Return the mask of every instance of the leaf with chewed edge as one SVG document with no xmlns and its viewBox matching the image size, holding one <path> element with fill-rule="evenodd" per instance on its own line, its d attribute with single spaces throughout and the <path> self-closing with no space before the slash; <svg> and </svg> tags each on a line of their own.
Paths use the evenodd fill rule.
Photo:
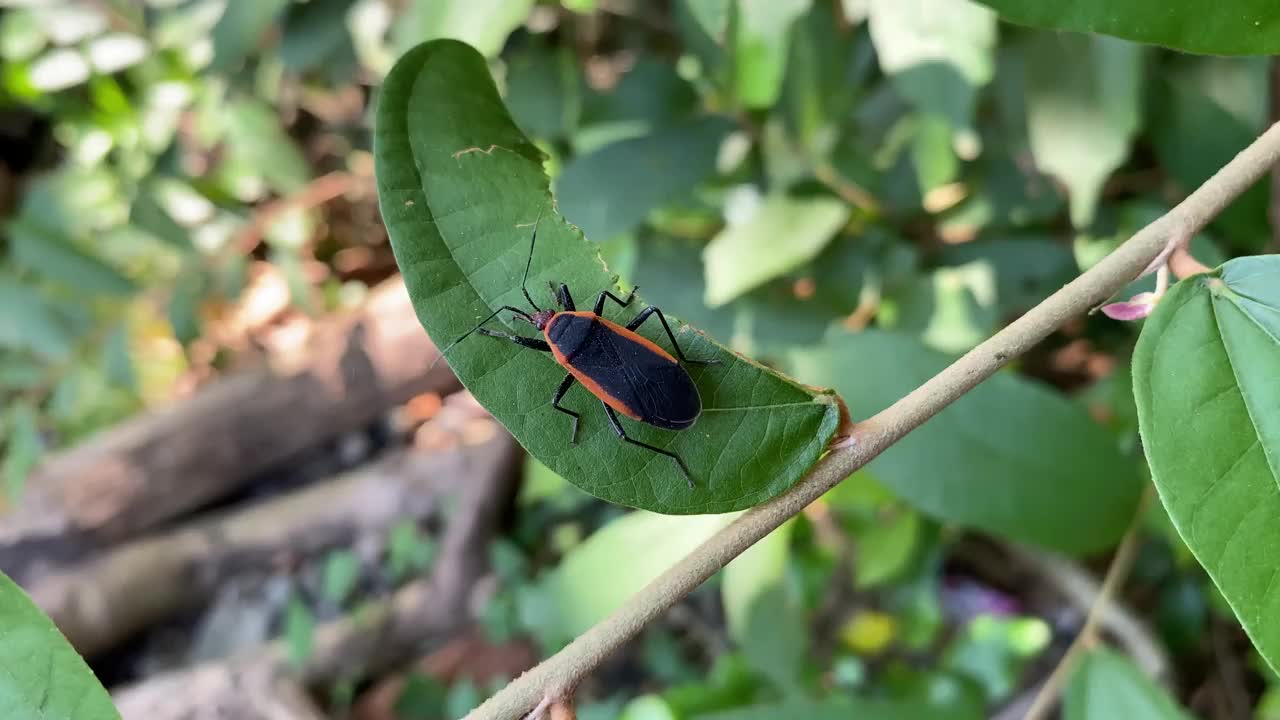
<svg viewBox="0 0 1280 720">
<path fill-rule="evenodd" d="M 464 43 L 439 39 L 418 46 L 399 59 L 382 88 L 375 135 L 375 156 L 380 208 L 419 319 L 437 344 L 444 348 L 502 305 L 526 307 L 519 286 L 535 221 L 539 234 L 527 285 L 536 303 L 552 306 L 548 282 L 566 282 L 576 293 L 577 305 L 588 310 L 597 292 L 617 287 L 592 245 L 553 210 L 541 152 L 521 133 L 504 107 L 482 56 Z M 563 405 L 583 414 L 578 445 L 570 445 L 570 418 L 552 409 L 550 400 L 565 372 L 550 356 L 478 334 L 451 348 L 447 359 L 462 382 L 534 457 L 585 491 L 612 502 L 668 514 L 724 513 L 755 505 L 788 489 L 814 464 L 835 433 L 841 417 L 834 392 L 815 391 L 734 354 L 677 321 L 672 327 L 688 357 L 720 360 L 718 365 L 689 367 L 704 406 L 696 425 L 681 432 L 658 430 L 623 418 L 624 429 L 634 438 L 679 454 L 690 469 L 692 489 L 670 459 L 618 441 L 597 401 L 579 385 L 570 390 Z M 639 332 L 665 348 L 670 346 L 660 323 L 651 320 Z M 627 310 L 606 306 L 605 315 L 621 320 L 632 316 L 646 304 L 638 298 Z M 488 326 L 531 335 L 530 326 L 503 317 Z"/>
</svg>

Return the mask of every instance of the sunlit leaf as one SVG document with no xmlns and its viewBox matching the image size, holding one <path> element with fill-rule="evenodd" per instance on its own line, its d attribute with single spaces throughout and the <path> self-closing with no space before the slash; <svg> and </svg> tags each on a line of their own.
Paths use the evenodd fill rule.
<svg viewBox="0 0 1280 720">
<path fill-rule="evenodd" d="M 527 285 L 536 301 L 550 305 L 549 280 L 564 282 L 577 291 L 580 305 L 588 308 L 593 294 L 615 284 L 589 244 L 550 209 L 541 153 L 516 128 L 501 103 L 481 55 L 455 41 L 435 41 L 418 47 L 399 61 L 383 85 L 375 143 L 380 208 L 420 320 L 439 346 L 452 342 L 502 305 L 526 305 L 518 284 L 527 262 L 533 224 L 539 221 L 538 244 Z M 722 365 L 690 369 L 702 395 L 704 410 L 695 427 L 677 434 L 623 421 L 629 435 L 680 454 L 695 486 L 690 488 L 674 463 L 643 449 L 621 443 L 604 418 L 599 403 L 580 388 L 570 389 L 564 404 L 583 413 L 578 446 L 569 445 L 569 418 L 551 408 L 550 398 L 566 373 L 549 356 L 478 335 L 450 349 L 449 361 L 461 380 L 536 458 L 578 486 L 606 500 L 661 512 L 691 514 L 733 511 L 753 505 L 790 487 L 816 459 L 835 431 L 839 416 L 834 400 L 731 354 L 690 328 L 677 324 L 674 330 L 688 357 L 721 359 Z M 660 324 L 640 329 L 657 343 L 669 344 Z"/>
<path fill-rule="evenodd" d="M 0 627 L 4 627 L 4 642 L 0 643 L 0 717 L 39 720 L 66 718 L 78 720 L 119 720 L 120 716 L 91 670 L 49 620 L 12 580 L 0 573 Z"/>
<path fill-rule="evenodd" d="M 1280 525 L 1274 521 L 1280 511 L 1280 423 L 1280 386 L 1275 368 L 1280 367 L 1280 255 L 1234 259 L 1212 273 L 1182 280 L 1165 295 L 1145 324 L 1133 358 L 1134 390 L 1144 448 L 1159 495 L 1181 537 L 1218 587 L 1258 649 L 1274 669 L 1280 665 L 1280 587 L 1274 547 L 1280 546 Z"/>
<path fill-rule="evenodd" d="M 397 49 L 403 52 L 424 41 L 439 38 L 448 38 L 466 42 L 488 57 L 496 56 L 502 49 L 509 35 L 525 21 L 535 0 L 432 0 L 428 2 L 413 2 L 393 27 L 392 34 Z"/>
<path fill-rule="evenodd" d="M 735 28 L 733 47 L 736 96 L 743 105 L 753 108 L 770 107 L 779 97 L 784 79 L 792 24 L 809 9 L 811 0 L 735 0 L 736 6 L 735 22 L 730 25 Z"/>
<path fill-rule="evenodd" d="M 890 76 L 896 89 L 918 109 L 941 119 L 953 130 L 971 129 L 977 91 L 988 83 L 994 75 L 994 50 L 996 38 L 996 15 L 989 10 L 969 0 L 871 0 L 869 4 L 870 32 L 881 68 Z"/>
<path fill-rule="evenodd" d="M 848 219 L 851 210 L 842 201 L 828 197 L 796 198 L 780 194 L 767 196 L 753 214 L 739 222 L 728 226 L 708 244 L 703 254 L 706 271 L 706 303 L 712 307 L 722 305 L 769 280 L 795 269 L 817 256 Z"/>
<path fill-rule="evenodd" d="M 625 600 L 729 522 L 733 517 L 726 515 L 676 517 L 636 511 L 612 521 L 569 552 L 556 569 L 542 584 L 554 612 L 555 621 L 567 638 L 582 633 L 621 605 Z"/>
<path fill-rule="evenodd" d="M 1039 169 L 1060 179 L 1068 188 L 1072 222 L 1077 228 L 1089 225 L 1093 220 L 1104 181 L 1126 160 L 1140 123 L 1142 47 L 1109 37 L 1040 33 L 1031 37 L 1026 68 L 1026 106 L 1031 148 Z"/>
</svg>

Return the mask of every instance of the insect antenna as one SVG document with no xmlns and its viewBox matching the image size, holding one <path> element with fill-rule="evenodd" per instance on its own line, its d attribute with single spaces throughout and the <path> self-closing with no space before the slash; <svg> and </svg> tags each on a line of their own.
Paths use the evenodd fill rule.
<svg viewBox="0 0 1280 720">
<path fill-rule="evenodd" d="M 531 265 L 538 228 L 542 214 L 541 210 L 534 225 L 534 229 L 530 245 L 530 249 L 522 281 L 521 289 L 526 299 L 535 310 L 541 312 L 542 310 L 532 299 L 527 289 L 527 280 Z"/>
<path fill-rule="evenodd" d="M 533 318 L 528 314 L 515 308 L 505 306 L 495 311 L 474 326 L 461 336 L 447 345 L 444 349 L 441 350 L 437 358 L 432 362 L 427 371 L 428 374 L 441 361 L 452 348 L 478 330 L 486 323 L 499 315 L 502 311 L 510 311 L 516 314 L 529 323 L 533 325 Z"/>
</svg>

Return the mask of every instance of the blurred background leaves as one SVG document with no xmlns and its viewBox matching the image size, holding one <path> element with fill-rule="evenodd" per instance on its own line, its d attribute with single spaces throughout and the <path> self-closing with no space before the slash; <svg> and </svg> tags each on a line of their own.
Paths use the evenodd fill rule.
<svg viewBox="0 0 1280 720">
<path fill-rule="evenodd" d="M 560 210 L 598 244 L 610 268 L 667 310 L 742 352 L 812 383 L 838 386 L 856 419 L 867 416 L 1061 286 L 1208 177 L 1269 123 L 1270 58 L 1189 55 L 1129 41 L 1157 41 L 1196 52 L 1201 41 L 1240 54 L 1280 49 L 1269 0 L 1235 0 L 1222 6 L 1263 15 L 1247 33 L 1217 21 L 1179 26 L 1146 20 L 1195 3 L 1131 3 L 1112 12 L 1116 37 L 1073 35 L 998 22 L 990 6 L 1032 26 L 1073 22 L 1050 4 L 1011 0 L 566 1 L 379 0 L 139 1 L 0 2 L 0 471 L 11 503 L 40 459 L 140 411 L 181 400 L 212 379 L 253 364 L 309 321 L 359 304 L 369 287 L 396 272 L 372 193 L 371 113 L 381 80 L 401 51 L 431 37 L 460 37 L 483 51 L 518 125 L 546 151 Z M 845 484 L 681 604 L 582 690 L 581 717 L 775 717 L 793 707 L 816 717 L 986 717 L 1032 690 L 1081 623 L 1079 608 L 1054 594 L 1051 564 L 1026 563 L 1022 543 L 1089 555 L 1108 549 L 1123 529 L 1144 476 L 1127 364 L 1139 329 L 1092 316 L 1073 320 L 1008 370 Z M 534 464 L 479 614 L 488 639 L 554 650 L 706 533 L 699 520 L 632 514 L 596 501 Z M 1156 504 L 1126 599 L 1168 659 L 1160 686 L 1143 680 L 1152 667 L 1093 653 L 1069 685 L 1067 717 L 1173 717 L 1164 692 L 1201 717 L 1275 716 L 1280 689 Z M 1264 180 L 1207 227 L 1192 246 L 1205 264 L 1279 247 L 1267 220 L 1271 188 Z M 359 602 L 347 559 L 327 559 L 318 593 L 289 600 L 288 636 L 295 655 L 307 652 L 315 614 Z M 500 682 L 420 678 L 405 686 L 403 717 L 457 716 Z M 391 534 L 388 564 L 397 579 L 422 571 L 434 557 L 431 543 L 409 525 Z M 1124 292 L 1150 291 L 1150 278 Z"/>
</svg>

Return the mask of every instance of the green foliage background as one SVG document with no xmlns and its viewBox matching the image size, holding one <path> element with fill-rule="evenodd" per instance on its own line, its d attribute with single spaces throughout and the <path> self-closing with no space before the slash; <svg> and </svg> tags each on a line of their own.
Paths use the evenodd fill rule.
<svg viewBox="0 0 1280 720">
<path fill-rule="evenodd" d="M 1239 55 L 1280 50 L 1280 31 L 1268 20 L 1245 32 L 1225 22 L 1151 24 L 1117 12 L 1104 37 L 1035 29 L 1085 26 L 1029 1 L 675 0 L 670 3 L 323 0 L 107 2 L 0 9 L 0 468 L 9 494 L 18 495 L 39 457 L 179 393 L 189 376 L 221 372 L 240 351 L 215 331 L 264 263 L 284 281 L 295 311 L 317 315 L 357 303 L 369 283 L 391 272 L 389 248 L 372 212 L 372 117 L 383 79 L 401 53 L 432 37 L 459 37 L 482 51 L 518 129 L 543 153 L 560 214 L 584 231 L 622 282 L 721 343 L 809 383 L 838 388 L 855 418 L 866 417 L 1063 284 L 1213 173 L 1268 124 L 1269 58 Z M 635 650 L 640 678 L 591 689 L 581 717 L 776 717 L 787 711 L 822 717 L 923 717 L 945 705 L 952 717 L 979 717 L 1009 700 L 1061 629 L 1029 609 L 1015 587 L 969 588 L 971 533 L 1082 555 L 1109 549 L 1125 529 L 1147 476 L 1128 366 L 1141 327 L 1092 316 L 1077 321 L 824 499 L 829 526 L 804 516 L 692 597 L 689 607 L 724 604 L 723 637 L 693 649 L 660 625 Z M 533 464 L 494 598 L 484 609 L 485 629 L 496 642 L 530 636 L 550 652 L 725 520 L 626 513 L 598 502 Z M 1175 659 L 1180 701 L 1214 679 L 1201 669 L 1224 636 L 1239 639 L 1237 590 L 1252 598 L 1260 559 L 1241 582 L 1216 589 L 1160 504 L 1152 503 L 1132 594 Z M 1103 717 L 1122 700 L 1133 717 L 1175 717 L 1167 699 L 1122 657 L 1098 653 L 1075 675 L 1066 698 L 1068 718 Z M 1264 180 L 1194 239 L 1195 255 L 1209 265 L 1275 248 Z M 339 207 L 291 210 L 260 226 L 260 209 L 336 171 L 356 179 Z M 1280 703 L 1273 674 L 1246 643 L 1234 650 L 1248 667 L 1258 718 Z M 461 713 L 478 699 L 475 685 L 425 686 L 420 713 Z M 1253 18 L 1257 2 L 1222 2 L 1221 17 Z M 642 567 L 609 561 L 650 548 Z M 1133 40 L 1229 55 L 1187 55 Z M 833 616 L 824 603 L 833 591 L 846 601 Z M 1150 278 L 1128 287 L 1124 297 L 1152 289 Z M 1002 24 L 988 5 L 1025 24 Z M 347 258 L 376 259 L 352 272 Z"/>
</svg>

